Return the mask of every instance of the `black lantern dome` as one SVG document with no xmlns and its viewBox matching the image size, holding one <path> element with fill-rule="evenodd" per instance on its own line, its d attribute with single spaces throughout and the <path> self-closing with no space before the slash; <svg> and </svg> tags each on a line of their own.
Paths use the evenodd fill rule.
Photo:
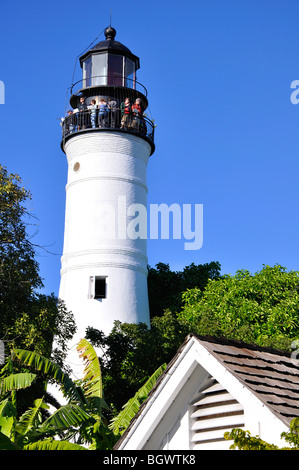
<svg viewBox="0 0 299 470">
<path fill-rule="evenodd" d="M 116 31 L 113 27 L 110 26 L 105 29 L 104 33 L 106 38 L 106 40 L 98 43 L 80 57 L 80 62 L 82 69 L 85 60 L 92 54 L 99 53 L 105 53 L 107 52 L 111 54 L 119 54 L 124 56 L 132 60 L 135 64 L 137 71 L 140 67 L 140 62 L 138 57 L 133 54 L 128 48 L 121 43 L 117 41 L 115 41 Z"/>
</svg>

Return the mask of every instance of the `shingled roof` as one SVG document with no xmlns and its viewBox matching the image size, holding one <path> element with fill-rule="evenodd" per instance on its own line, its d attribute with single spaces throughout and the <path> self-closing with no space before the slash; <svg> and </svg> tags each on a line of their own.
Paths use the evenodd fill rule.
<svg viewBox="0 0 299 470">
<path fill-rule="evenodd" d="M 245 388 L 247 389 L 283 423 L 288 427 L 292 419 L 299 416 L 299 361 L 291 355 L 281 351 L 264 348 L 235 341 L 210 337 L 202 337 L 195 335 L 188 335 L 184 342 L 179 349 L 150 393 L 147 400 L 143 403 L 127 429 L 114 448 L 117 449 L 138 420 L 146 411 L 148 403 L 155 397 L 175 368 L 176 364 L 188 349 L 190 343 L 199 343 L 200 347 L 205 349 L 215 360 Z"/>
<path fill-rule="evenodd" d="M 246 344 L 236 341 L 222 340 L 195 336 L 196 339 L 233 375 L 249 389 L 283 422 L 288 425 L 292 419 L 299 416 L 299 361 L 294 358 L 289 354 L 279 351 Z"/>
</svg>

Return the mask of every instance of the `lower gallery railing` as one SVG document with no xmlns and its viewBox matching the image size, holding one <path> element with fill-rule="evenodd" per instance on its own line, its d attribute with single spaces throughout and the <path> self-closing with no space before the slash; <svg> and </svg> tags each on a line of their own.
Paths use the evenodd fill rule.
<svg viewBox="0 0 299 470">
<path fill-rule="evenodd" d="M 153 122 L 146 117 L 137 113 L 132 112 L 128 114 L 123 113 L 118 107 L 114 109 L 109 109 L 108 111 L 102 112 L 97 109 L 89 109 L 76 112 L 72 111 L 68 111 L 68 116 L 62 120 L 63 139 L 71 134 L 87 129 L 121 129 L 148 137 L 154 143 L 154 127 Z"/>
</svg>

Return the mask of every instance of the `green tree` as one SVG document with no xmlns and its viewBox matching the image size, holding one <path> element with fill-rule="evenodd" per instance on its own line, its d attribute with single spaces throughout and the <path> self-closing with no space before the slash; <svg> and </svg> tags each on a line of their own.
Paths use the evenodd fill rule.
<svg viewBox="0 0 299 470">
<path fill-rule="evenodd" d="M 54 352 L 54 358 L 62 363 L 66 353 L 67 340 L 71 339 L 76 329 L 73 317 L 58 300 L 54 295 L 43 295 L 38 291 L 44 286 L 39 273 L 39 266 L 35 258 L 37 248 L 32 241 L 36 227 L 36 220 L 29 209 L 31 194 L 23 185 L 20 176 L 15 174 L 9 174 L 6 168 L 0 165 L 0 339 L 5 342 L 7 349 L 14 347 L 31 349 L 50 358 L 53 340 L 56 336 L 57 348 Z"/>
<path fill-rule="evenodd" d="M 252 436 L 250 432 L 242 429 L 236 428 L 231 431 L 224 434 L 225 439 L 230 440 L 234 440 L 234 443 L 230 447 L 233 451 L 234 449 L 245 450 L 299 450 L 299 418 L 297 417 L 292 420 L 290 424 L 290 428 L 288 432 L 281 433 L 281 438 L 285 440 L 289 444 L 288 448 L 287 446 L 280 447 L 276 445 L 267 442 L 263 440 L 257 436 Z"/>
<path fill-rule="evenodd" d="M 186 266 L 182 271 L 174 271 L 170 270 L 169 264 L 157 263 L 156 268 L 148 267 L 148 284 L 149 300 L 150 314 L 151 318 L 163 315 L 164 310 L 168 309 L 174 312 L 180 310 L 182 303 L 182 292 L 188 289 L 196 288 L 203 290 L 210 279 L 217 279 L 220 275 L 220 264 L 217 262 L 212 262 L 196 266 L 193 262 L 190 266 Z"/>
<path fill-rule="evenodd" d="M 235 276 L 226 275 L 219 279 L 209 281 L 204 291 L 197 289 L 187 290 L 183 295 L 183 307 L 177 319 L 195 333 L 202 335 L 210 335 L 241 340 L 248 343 L 255 343 L 261 346 L 268 346 L 283 349 L 289 349 L 293 340 L 299 337 L 299 273 L 294 271 L 287 272 L 286 268 L 276 264 L 274 267 L 264 266 L 262 270 L 253 275 L 245 270 L 238 271 Z"/>
<path fill-rule="evenodd" d="M 35 259 L 35 254 L 34 247 L 30 239 L 31 235 L 28 232 L 28 228 L 32 226 L 32 218 L 27 207 L 31 198 L 30 192 L 23 187 L 21 183 L 21 179 L 18 175 L 8 174 L 7 169 L 0 165 L 0 337 L 4 335 L 6 326 L 10 324 L 19 316 L 20 312 L 26 310 L 31 300 L 31 296 L 34 290 L 43 286 L 38 270 L 38 265 Z"/>
</svg>

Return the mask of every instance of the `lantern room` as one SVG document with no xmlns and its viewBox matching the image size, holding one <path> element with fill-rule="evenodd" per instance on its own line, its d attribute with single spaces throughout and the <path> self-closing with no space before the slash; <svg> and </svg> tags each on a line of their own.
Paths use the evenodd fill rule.
<svg viewBox="0 0 299 470">
<path fill-rule="evenodd" d="M 63 151 L 65 142 L 75 134 L 84 132 L 111 131 L 126 132 L 140 136 L 149 142 L 153 153 L 154 149 L 154 123 L 145 112 L 148 107 L 147 89 L 137 81 L 137 72 L 140 67 L 139 57 L 133 54 L 126 46 L 115 40 L 116 30 L 110 26 L 105 29 L 105 40 L 98 43 L 85 52 L 79 59 L 82 72 L 82 79 L 72 85 L 71 90 L 70 104 L 72 108 L 68 112 L 63 124 L 63 134 L 62 147 Z"/>
<path fill-rule="evenodd" d="M 139 58 L 133 54 L 129 49 L 119 42 L 115 40 L 116 30 L 110 26 L 105 29 L 106 41 L 102 41 L 96 45 L 80 58 L 80 63 L 83 70 L 83 84 L 84 88 L 93 86 L 112 85 L 132 88 L 134 89 L 136 85 L 136 71 L 140 68 Z"/>
<path fill-rule="evenodd" d="M 70 102 L 75 109 L 83 93 L 88 104 L 95 96 L 105 95 L 108 96 L 114 96 L 119 101 L 124 100 L 127 96 L 132 103 L 138 98 L 142 100 L 142 107 L 144 111 L 148 105 L 146 88 L 137 81 L 137 71 L 140 67 L 139 57 L 135 55 L 125 46 L 121 43 L 115 40 L 116 30 L 110 26 L 105 29 L 105 34 L 106 40 L 98 43 L 82 55 L 79 60 L 82 70 L 82 79 L 73 85 L 71 90 L 72 96 Z"/>
</svg>

